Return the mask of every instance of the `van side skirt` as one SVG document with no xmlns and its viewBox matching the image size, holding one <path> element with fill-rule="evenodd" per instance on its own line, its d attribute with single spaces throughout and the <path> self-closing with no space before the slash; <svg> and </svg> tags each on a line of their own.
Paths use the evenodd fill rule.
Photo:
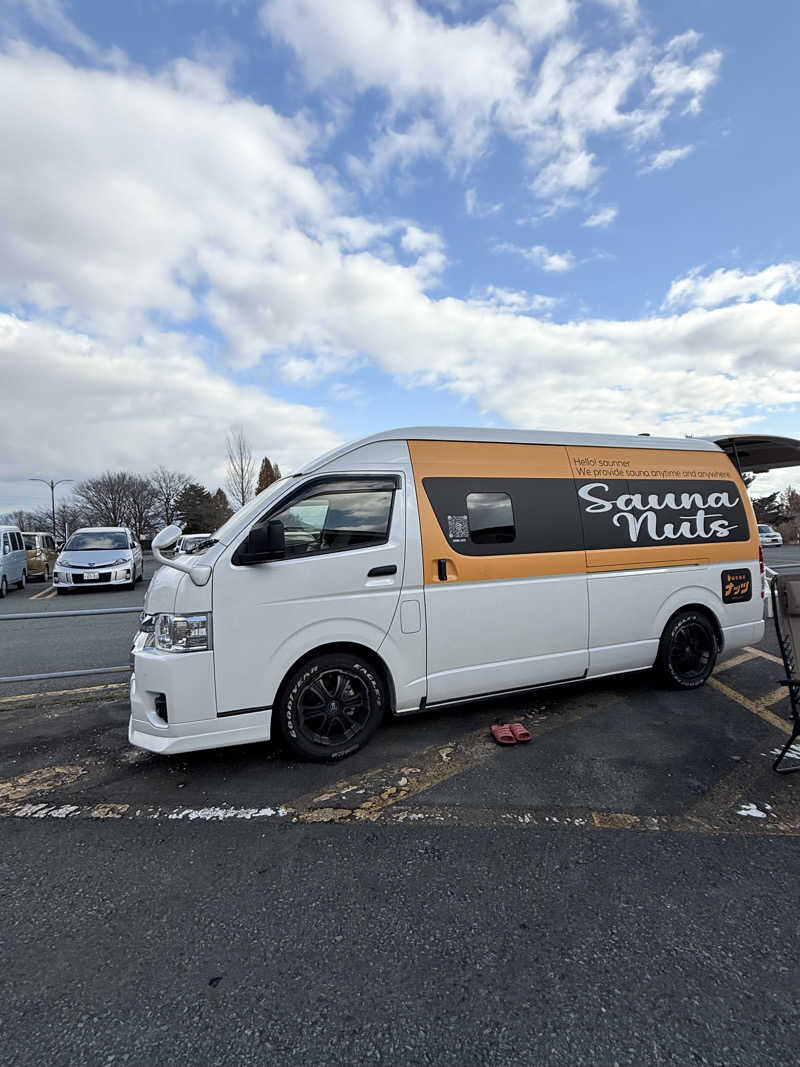
<svg viewBox="0 0 800 1067">
<path fill-rule="evenodd" d="M 217 712 L 217 718 L 229 717 L 232 716 L 257 712 L 272 711 L 272 705 L 268 706 L 250 707 L 221 712 Z"/>
<path fill-rule="evenodd" d="M 529 692 L 540 689 L 571 684 L 588 679 L 587 678 L 589 672 L 585 671 L 580 675 L 569 678 L 508 689 L 479 694 L 470 695 L 453 699 L 428 703 L 423 696 L 418 711 L 421 712 L 436 708 L 485 700 L 520 693 Z M 409 712 L 402 713 L 395 713 L 398 717 Z"/>
</svg>

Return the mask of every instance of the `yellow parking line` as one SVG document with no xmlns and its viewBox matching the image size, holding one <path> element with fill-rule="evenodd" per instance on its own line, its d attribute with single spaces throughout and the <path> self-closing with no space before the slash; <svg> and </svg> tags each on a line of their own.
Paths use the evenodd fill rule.
<svg viewBox="0 0 800 1067">
<path fill-rule="evenodd" d="M 52 588 L 42 599 L 51 599 L 56 596 L 57 592 L 56 588 Z"/>
<path fill-rule="evenodd" d="M 753 650 L 746 650 L 737 655 L 725 660 L 714 669 L 714 674 L 718 674 L 733 668 L 739 665 L 750 661 L 755 658 Z"/>
<path fill-rule="evenodd" d="M 721 682 L 718 678 L 713 677 L 708 680 L 708 684 L 721 693 L 744 707 L 752 713 L 760 717 L 785 734 L 791 734 L 791 729 L 788 723 L 772 712 L 760 701 L 752 701 L 742 694 Z"/>
<path fill-rule="evenodd" d="M 82 695 L 104 691 L 127 691 L 130 683 L 108 683 L 100 685 L 62 690 L 49 690 L 0 698 L 0 705 L 15 703 L 31 699 L 39 699 L 43 697 L 73 696 L 78 697 Z"/>
<path fill-rule="evenodd" d="M 0 782 L 0 800 L 7 801 L 22 801 L 34 793 L 45 794 L 51 792 L 61 786 L 69 785 L 88 772 L 86 765 L 68 764 L 42 768 L 20 775 L 8 780 Z"/>
<path fill-rule="evenodd" d="M 48 588 L 43 588 L 43 589 L 28 597 L 29 600 L 35 600 L 44 597 L 49 590 Z"/>
<path fill-rule="evenodd" d="M 781 665 L 783 665 L 781 658 L 763 650 L 754 647 L 746 646 L 745 651 L 750 652 L 756 655 Z"/>
</svg>

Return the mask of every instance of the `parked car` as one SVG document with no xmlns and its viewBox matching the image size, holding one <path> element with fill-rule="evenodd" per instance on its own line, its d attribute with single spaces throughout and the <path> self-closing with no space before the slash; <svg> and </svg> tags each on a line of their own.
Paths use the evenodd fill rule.
<svg viewBox="0 0 800 1067">
<path fill-rule="evenodd" d="M 25 548 L 21 532 L 17 526 L 3 525 L 0 529 L 0 599 L 5 598 L 10 586 L 15 584 L 19 589 L 24 589 L 27 576 L 27 564 Z"/>
<path fill-rule="evenodd" d="M 684 691 L 699 688 L 712 674 L 718 655 L 761 641 L 764 631 L 760 548 L 755 515 L 738 470 L 722 446 L 697 438 L 672 439 L 437 427 L 390 431 L 341 447 L 273 485 L 249 502 L 192 555 L 165 556 L 182 532 L 171 526 L 153 538 L 153 557 L 162 564 L 150 584 L 134 645 L 129 740 L 138 747 L 165 754 L 280 738 L 293 756 L 334 761 L 353 753 L 373 736 L 386 712 L 398 716 L 501 693 L 655 667 L 669 684 Z M 758 467 L 800 462 L 800 442 L 749 437 L 747 451 Z M 737 439 L 722 439 L 737 456 Z"/>
<path fill-rule="evenodd" d="M 768 524 L 758 524 L 758 530 L 761 547 L 783 545 L 783 538 L 781 534 L 776 531 Z"/>
<path fill-rule="evenodd" d="M 27 556 L 27 573 L 29 578 L 36 578 L 46 583 L 50 580 L 58 554 L 54 535 L 39 531 L 29 531 L 22 534 Z"/>
<path fill-rule="evenodd" d="M 124 527 L 96 527 L 80 529 L 70 536 L 57 560 L 53 574 L 53 583 L 60 595 L 87 586 L 96 587 L 122 586 L 131 589 L 143 576 L 143 561 L 141 547 L 131 531 Z"/>
<path fill-rule="evenodd" d="M 175 555 L 188 552 L 201 543 L 210 539 L 212 534 L 206 533 L 195 533 L 197 534 L 182 535 L 179 539 L 175 547 Z"/>
</svg>

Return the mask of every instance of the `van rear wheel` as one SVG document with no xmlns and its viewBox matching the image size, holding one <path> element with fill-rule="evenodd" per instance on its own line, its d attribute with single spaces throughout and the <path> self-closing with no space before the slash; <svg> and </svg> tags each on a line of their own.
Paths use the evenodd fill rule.
<svg viewBox="0 0 800 1067">
<path fill-rule="evenodd" d="M 371 664 L 363 658 L 346 653 L 331 653 L 319 656 L 300 665 L 289 677 L 273 713 L 273 717 L 283 740 L 293 753 L 305 759 L 322 762 L 336 761 L 356 752 L 374 735 L 383 717 L 385 706 L 384 689 L 380 678 Z"/>
<path fill-rule="evenodd" d="M 704 613 L 691 610 L 685 610 L 677 613 L 670 619 L 661 637 L 656 667 L 671 687 L 684 690 L 698 688 L 704 684 L 713 671 L 718 655 L 717 639 L 712 623 Z"/>
</svg>

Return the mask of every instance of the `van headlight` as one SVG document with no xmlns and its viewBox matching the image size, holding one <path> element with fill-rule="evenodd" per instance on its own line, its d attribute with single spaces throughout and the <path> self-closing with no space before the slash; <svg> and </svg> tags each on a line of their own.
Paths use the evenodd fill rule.
<svg viewBox="0 0 800 1067">
<path fill-rule="evenodd" d="M 211 632 L 211 614 L 186 615 L 158 614 L 155 619 L 154 636 L 156 648 L 163 651 L 182 653 L 194 651 L 208 650 L 212 649 Z"/>
</svg>

